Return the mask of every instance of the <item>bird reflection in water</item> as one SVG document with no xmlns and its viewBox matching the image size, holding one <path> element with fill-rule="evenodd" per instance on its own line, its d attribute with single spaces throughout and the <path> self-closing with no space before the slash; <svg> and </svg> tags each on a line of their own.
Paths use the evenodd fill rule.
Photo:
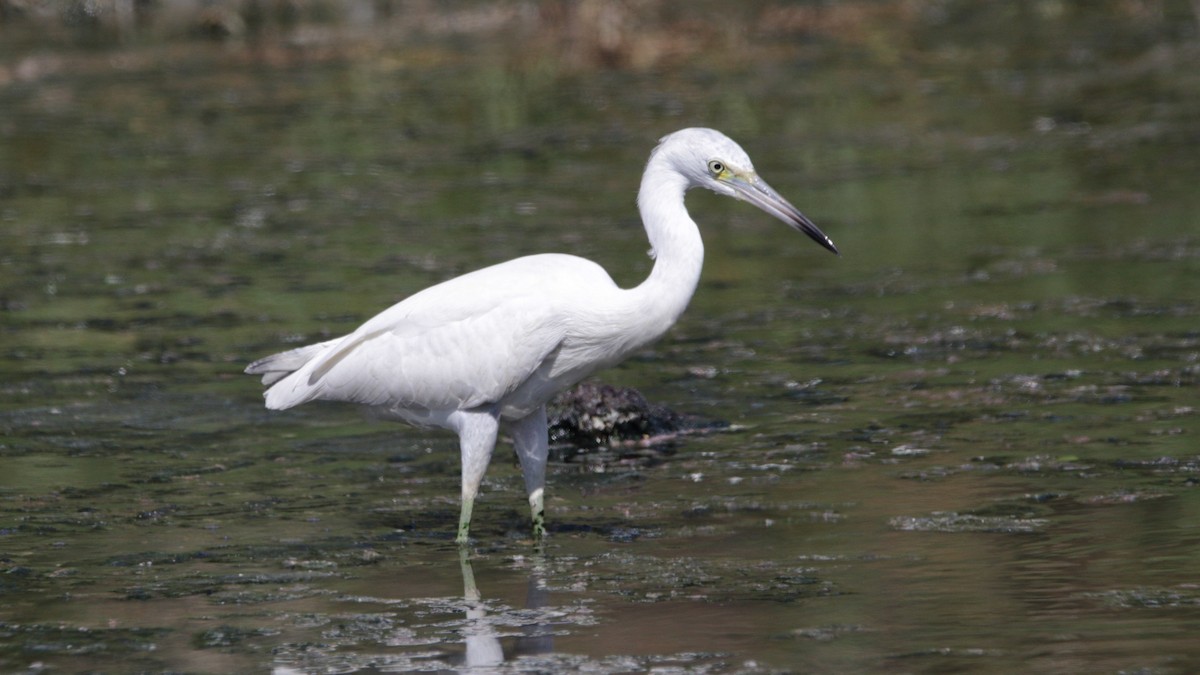
<svg viewBox="0 0 1200 675">
<path fill-rule="evenodd" d="M 467 622 L 463 629 L 465 648 L 463 665 L 468 668 L 495 666 L 504 663 L 506 659 L 496 624 L 489 619 L 486 605 L 476 583 L 470 557 L 466 550 L 460 548 L 460 564 L 463 580 Z M 516 640 L 511 657 L 535 654 L 547 654 L 553 652 L 553 631 L 546 623 L 535 622 L 522 625 L 523 636 Z M 538 609 L 548 606 L 549 595 L 542 572 L 544 563 L 540 556 L 534 562 L 529 578 L 526 599 L 526 609 Z"/>
</svg>

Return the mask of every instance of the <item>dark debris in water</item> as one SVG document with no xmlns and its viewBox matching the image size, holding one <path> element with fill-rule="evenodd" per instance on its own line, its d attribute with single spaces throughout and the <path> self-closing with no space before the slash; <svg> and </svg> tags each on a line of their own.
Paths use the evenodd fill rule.
<svg viewBox="0 0 1200 675">
<path fill-rule="evenodd" d="M 45 658 L 64 656 L 123 655 L 127 658 L 139 654 L 148 654 L 156 651 L 158 641 L 171 633 L 170 629 L 137 627 L 97 629 L 66 624 L 22 623 L 2 622 L 0 626 L 0 652 L 26 659 L 30 657 Z"/>
<path fill-rule="evenodd" d="M 548 406 L 551 444 L 569 455 L 600 448 L 628 445 L 645 447 L 667 443 L 683 434 L 704 432 L 727 427 L 727 423 L 705 419 L 697 416 L 678 413 L 664 406 L 652 404 L 637 390 L 593 382 L 585 382 L 556 396 Z"/>
<path fill-rule="evenodd" d="M 295 588 L 312 582 L 338 577 L 334 572 L 301 571 L 299 572 L 208 575 L 196 575 L 170 580 L 158 580 L 147 583 L 134 585 L 126 590 L 124 597 L 130 600 L 146 600 L 193 596 L 197 595 L 216 596 L 226 601 L 241 604 L 248 604 L 310 596 L 316 591 L 306 590 L 253 592 L 239 589 L 249 586 L 260 586 L 272 588 L 282 587 Z"/>
<path fill-rule="evenodd" d="M 547 523 L 547 530 L 553 534 L 561 534 L 565 535 L 586 533 L 600 535 L 612 542 L 621 543 L 631 543 L 644 537 L 657 538 L 660 533 L 642 528 L 610 523 L 598 523 L 594 524 L 578 522 L 565 522 L 563 523 Z M 521 517 L 521 524 L 525 525 L 525 519 Z"/>
<path fill-rule="evenodd" d="M 107 566 L 120 567 L 153 566 L 171 565 L 198 560 L 204 560 L 212 557 L 210 553 L 203 550 L 180 553 L 172 553 L 150 552 L 128 553 L 117 554 L 106 559 L 103 564 Z"/>
<path fill-rule="evenodd" d="M 1086 497 L 1082 501 L 1088 504 L 1097 505 L 1110 505 L 1127 504 L 1168 498 L 1172 495 L 1159 491 L 1153 491 L 1121 489 L 1115 491 Z"/>
<path fill-rule="evenodd" d="M 228 648 L 235 647 L 250 640 L 277 635 L 279 631 L 265 628 L 247 629 L 229 625 L 223 625 L 203 631 L 195 636 L 194 642 L 197 648 L 203 649 L 218 648 Z"/>
<path fill-rule="evenodd" d="M 670 558 L 646 557 L 622 551 L 610 551 L 599 556 L 586 572 L 575 572 L 575 583 L 596 591 L 611 592 L 634 601 L 645 602 L 660 602 L 670 600 L 685 600 L 709 602 L 764 601 L 775 603 L 788 603 L 837 593 L 832 584 L 817 577 L 812 569 L 774 561 L 745 562 L 690 558 Z"/>
<path fill-rule="evenodd" d="M 914 532 L 946 532 L 951 533 L 976 532 L 1014 534 L 1026 534 L 1039 532 L 1045 529 L 1049 521 L 1042 518 L 1028 518 L 1009 516 L 962 514 L 954 512 L 935 512 L 927 516 L 896 516 L 888 522 L 895 530 Z"/>
<path fill-rule="evenodd" d="M 823 642 L 831 641 L 846 635 L 866 632 L 870 630 L 864 626 L 855 624 L 832 624 L 815 627 L 799 628 L 791 631 L 790 636 Z"/>
<path fill-rule="evenodd" d="M 907 660 L 928 658 L 932 657 L 958 659 L 977 659 L 1000 654 L 999 650 L 972 647 L 962 648 L 938 647 L 894 654 L 891 658 Z"/>
<path fill-rule="evenodd" d="M 1125 609 L 1162 609 L 1195 608 L 1200 607 L 1200 584 L 1183 584 L 1172 588 L 1145 588 L 1114 590 L 1087 594 L 1109 606 Z"/>
</svg>

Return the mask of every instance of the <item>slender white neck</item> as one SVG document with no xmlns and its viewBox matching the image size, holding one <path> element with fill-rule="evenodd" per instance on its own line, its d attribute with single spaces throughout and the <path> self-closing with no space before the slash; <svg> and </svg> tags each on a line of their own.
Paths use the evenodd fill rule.
<svg viewBox="0 0 1200 675">
<path fill-rule="evenodd" d="M 669 165 L 668 160 L 657 153 L 651 159 L 643 176 L 638 198 L 638 206 L 652 248 L 655 261 L 651 274 L 643 283 L 630 291 L 633 301 L 645 322 L 653 326 L 652 331 L 659 335 L 672 325 L 688 304 L 698 284 L 703 264 L 704 249 L 698 228 L 685 208 L 684 195 L 688 187 L 687 179 Z"/>
</svg>

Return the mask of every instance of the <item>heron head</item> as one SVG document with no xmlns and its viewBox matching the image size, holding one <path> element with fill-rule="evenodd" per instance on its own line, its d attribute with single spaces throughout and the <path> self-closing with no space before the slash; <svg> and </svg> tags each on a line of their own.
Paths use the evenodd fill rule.
<svg viewBox="0 0 1200 675">
<path fill-rule="evenodd" d="M 662 138 L 657 152 L 666 152 L 676 170 L 686 178 L 689 187 L 700 187 L 750 203 L 805 234 L 825 248 L 836 254 L 838 250 L 831 240 L 818 227 L 793 205 L 777 193 L 757 174 L 747 153 L 735 142 L 716 130 L 704 128 L 690 128 L 675 132 Z"/>
</svg>

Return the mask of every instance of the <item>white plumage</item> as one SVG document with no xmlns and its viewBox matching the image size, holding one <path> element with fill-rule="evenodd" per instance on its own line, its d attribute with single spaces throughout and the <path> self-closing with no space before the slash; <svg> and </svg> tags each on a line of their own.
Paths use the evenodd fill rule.
<svg viewBox="0 0 1200 675">
<path fill-rule="evenodd" d="M 620 289 L 600 266 L 586 259 L 562 254 L 533 255 L 494 265 L 427 288 L 390 307 L 347 336 L 270 356 L 250 364 L 245 372 L 263 375 L 267 408 L 285 409 L 314 400 L 347 401 L 380 408 L 412 423 L 446 428 L 458 432 L 463 462 L 462 504 L 457 541 L 467 541 L 472 506 L 494 447 L 501 422 L 509 424 L 529 495 L 535 537 L 544 535 L 543 488 L 547 451 L 545 404 L 553 395 L 661 337 L 683 311 L 699 282 L 704 250 L 697 227 L 684 208 L 684 191 L 698 186 L 751 202 L 837 253 L 831 241 L 799 211 L 758 178 L 747 155 L 736 143 L 712 129 L 685 129 L 664 137 L 649 157 L 637 201 L 656 262 L 648 279 L 633 289 Z"/>
</svg>

